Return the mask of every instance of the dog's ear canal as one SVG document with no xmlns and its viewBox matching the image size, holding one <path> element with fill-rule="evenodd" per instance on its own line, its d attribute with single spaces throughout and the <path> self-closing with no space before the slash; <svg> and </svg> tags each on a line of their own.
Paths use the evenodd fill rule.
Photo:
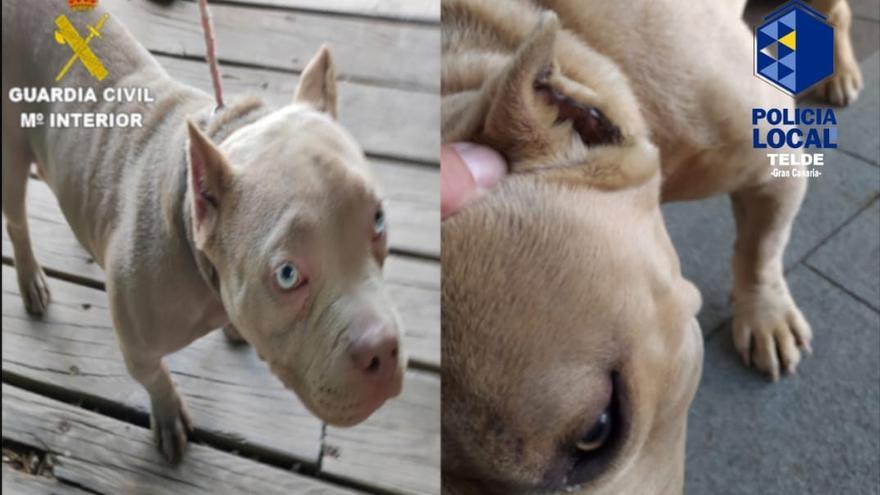
<svg viewBox="0 0 880 495">
<path fill-rule="evenodd" d="M 188 120 L 188 163 L 189 167 L 188 182 L 193 203 L 192 207 L 194 238 L 197 248 L 202 249 L 214 230 L 219 214 L 220 205 L 223 200 L 224 193 L 228 187 L 232 172 L 224 156 L 205 134 L 200 131 L 196 125 Z"/>
<path fill-rule="evenodd" d="M 318 52 L 307 65 L 302 74 L 295 93 L 294 101 L 310 104 L 320 111 L 324 112 L 336 119 L 337 113 L 337 101 L 335 68 L 328 45 L 322 45 Z"/>
</svg>

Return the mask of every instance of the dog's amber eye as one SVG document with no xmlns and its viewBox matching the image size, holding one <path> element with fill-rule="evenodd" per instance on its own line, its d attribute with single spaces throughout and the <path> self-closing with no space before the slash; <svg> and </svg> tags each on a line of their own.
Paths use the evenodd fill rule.
<svg viewBox="0 0 880 495">
<path fill-rule="evenodd" d="M 374 239 L 379 239 L 385 231 L 386 225 L 385 216 L 383 208 L 379 207 L 376 211 L 374 217 L 373 231 Z"/>
<path fill-rule="evenodd" d="M 570 446 L 564 450 L 565 454 L 561 458 L 569 467 L 561 481 L 561 485 L 569 491 L 578 488 L 599 476 L 607 470 L 619 453 L 627 434 L 627 418 L 620 399 L 622 389 L 616 372 L 612 372 L 610 393 L 604 408 L 598 416 L 593 416 L 595 412 L 590 411 L 589 423 L 574 431 Z"/>
<path fill-rule="evenodd" d="M 276 269 L 275 274 L 276 281 L 279 287 L 283 290 L 289 290 L 294 289 L 302 285 L 302 280 L 299 271 L 295 265 L 289 262 L 285 262 Z"/>
<path fill-rule="evenodd" d="M 601 448 L 609 437 L 613 426 L 612 416 L 610 410 L 606 409 L 600 416 L 589 431 L 581 440 L 577 442 L 577 449 L 584 452 L 590 452 L 595 450 Z"/>
</svg>

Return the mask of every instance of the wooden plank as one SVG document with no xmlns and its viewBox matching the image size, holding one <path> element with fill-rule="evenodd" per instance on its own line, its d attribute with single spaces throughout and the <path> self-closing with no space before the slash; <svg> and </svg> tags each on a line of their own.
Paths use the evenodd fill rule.
<svg viewBox="0 0 880 495">
<path fill-rule="evenodd" d="M 327 426 L 325 437 L 321 471 L 346 479 L 369 483 L 390 491 L 407 493 L 440 494 L 440 399 L 440 378 L 435 374 L 411 372 L 407 376 L 403 395 L 397 400 L 387 404 L 365 423 L 351 430 Z"/>
<path fill-rule="evenodd" d="M 50 281 L 53 300 L 48 314 L 42 318 L 28 317 L 21 301 L 13 268 L 3 265 L 2 270 L 3 291 L 2 298 L 2 367 L 4 374 L 11 372 L 31 380 L 52 385 L 94 399 L 111 402 L 145 413 L 149 413 L 149 400 L 145 390 L 128 375 L 113 332 L 105 294 L 101 291 L 54 279 Z M 305 409 L 292 392 L 286 390 L 249 347 L 231 347 L 220 332 L 214 332 L 168 358 L 168 364 L 192 415 L 194 425 L 198 431 L 227 439 L 231 443 L 244 442 L 295 460 L 315 465 L 320 449 L 322 423 Z"/>
<path fill-rule="evenodd" d="M 295 473 L 265 465 L 202 445 L 190 444 L 183 462 L 177 466 L 169 466 L 154 447 L 149 430 L 60 402 L 9 385 L 2 384 L 3 437 L 34 447 L 51 451 L 55 458 L 54 476 L 100 493 L 111 494 L 125 493 L 178 494 L 258 493 L 263 494 L 317 494 L 354 493 L 353 491 Z"/>
<path fill-rule="evenodd" d="M 389 225 L 389 241 L 393 249 L 439 258 L 440 252 L 440 219 L 439 170 L 411 167 L 376 160 L 372 160 L 377 179 L 385 199 Z"/>
<path fill-rule="evenodd" d="M 342 80 L 338 85 L 339 120 L 369 154 L 423 162 L 436 163 L 439 155 L 440 98 L 438 93 L 423 93 L 400 89 L 366 85 Z M 281 107 L 292 100 L 299 77 L 295 74 L 270 70 L 243 68 L 221 64 L 221 73 L 226 98 L 230 101 L 243 94 L 256 94 L 274 106 Z M 207 66 L 204 62 L 159 55 L 157 59 L 172 77 L 212 94 L 213 90 Z"/>
<path fill-rule="evenodd" d="M 439 368 L 440 358 L 440 309 L 439 292 L 440 274 L 439 263 L 393 255 L 386 260 L 385 275 L 390 295 L 402 317 L 406 332 L 405 344 L 412 361 L 430 368 Z M 104 283 L 104 273 L 76 240 L 61 212 L 54 197 L 46 184 L 38 180 L 31 180 L 28 187 L 27 202 L 29 225 L 35 255 L 43 266 L 95 285 Z M 14 256 L 5 227 L 2 234 L 2 254 L 10 259 Z M 390 236 L 395 236 L 393 224 Z M 50 282 L 50 289 L 54 289 L 54 284 Z"/>
<path fill-rule="evenodd" d="M 53 302 L 45 318 L 33 318 L 25 314 L 16 285 L 14 269 L 3 265 L 2 326 L 3 372 L 60 388 L 77 395 L 123 405 L 146 413 L 149 405 L 147 394 L 127 374 L 110 327 L 107 305 L 103 292 L 52 278 Z M 293 394 L 283 389 L 250 348 L 229 346 L 220 332 L 214 332 L 171 357 L 167 363 L 192 414 L 197 431 L 293 459 L 313 463 L 321 425 L 305 411 Z M 412 370 L 407 372 L 403 395 L 385 405 L 364 424 L 349 429 L 327 428 L 324 468 L 329 474 L 389 490 L 420 493 L 439 493 L 439 378 L 434 374 Z M 376 469 L 383 471 L 381 477 L 374 476 Z"/>
<path fill-rule="evenodd" d="M 440 26 L 407 24 L 399 22 L 308 13 L 257 9 L 235 5 L 214 4 L 210 6 L 217 39 L 217 56 L 222 60 L 248 65 L 301 71 L 322 44 L 327 43 L 332 47 L 339 75 L 344 79 L 360 80 L 377 84 L 409 87 L 435 92 L 439 89 L 440 59 Z M 205 48 L 197 6 L 194 2 L 175 2 L 165 3 L 141 1 L 105 0 L 103 3 L 114 18 L 124 23 L 138 41 L 150 50 L 175 55 L 204 56 Z"/>
<path fill-rule="evenodd" d="M 344 14 L 422 22 L 440 22 L 440 0 L 335 0 L 331 2 L 324 0 L 235 0 L 239 3 L 263 7 L 263 6 L 283 8 L 322 11 Z"/>
<path fill-rule="evenodd" d="M 80 489 L 74 486 L 60 482 L 56 479 L 49 478 L 42 476 L 30 475 L 12 468 L 4 463 L 2 467 L 2 492 L 13 495 L 94 495 L 89 492 Z"/>
<path fill-rule="evenodd" d="M 423 367 L 439 370 L 440 362 L 440 265 L 435 262 L 428 262 L 417 259 L 391 256 L 387 261 L 384 272 L 387 281 L 389 294 L 401 317 L 405 333 L 404 341 L 411 363 L 415 363 Z"/>
</svg>

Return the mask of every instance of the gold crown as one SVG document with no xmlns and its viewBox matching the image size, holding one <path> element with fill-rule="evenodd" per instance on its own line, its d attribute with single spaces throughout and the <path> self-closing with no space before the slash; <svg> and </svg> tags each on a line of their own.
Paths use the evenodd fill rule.
<svg viewBox="0 0 880 495">
<path fill-rule="evenodd" d="M 97 6 L 98 0 L 67 0 L 69 6 L 72 10 L 77 11 L 88 11 L 93 9 Z"/>
</svg>

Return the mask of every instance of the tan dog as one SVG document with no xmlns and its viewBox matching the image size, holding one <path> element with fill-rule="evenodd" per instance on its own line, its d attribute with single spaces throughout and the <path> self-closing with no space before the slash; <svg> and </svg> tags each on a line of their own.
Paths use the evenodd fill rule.
<svg viewBox="0 0 880 495">
<path fill-rule="evenodd" d="M 444 488 L 450 493 L 536 493 L 569 489 L 594 494 L 681 494 L 686 411 L 697 383 L 701 342 L 692 322 L 698 300 L 681 274 L 659 213 L 659 203 L 729 193 L 738 225 L 733 268 L 733 337 L 744 362 L 777 379 L 782 372 L 793 372 L 811 341 L 811 330 L 790 295 L 783 273 L 782 254 L 806 188 L 806 179 L 773 179 L 764 150 L 752 149 L 752 107 L 792 108 L 793 100 L 752 75 L 752 36 L 736 7 L 723 2 L 559 0 L 504 2 L 496 0 L 443 0 L 443 141 L 469 140 L 488 145 L 504 153 L 514 175 L 500 190 L 443 223 L 443 396 Z M 850 102 L 858 91 L 855 72 L 846 67 L 826 84 L 845 87 Z"/>
<path fill-rule="evenodd" d="M 442 402 L 443 490 L 450 494 L 506 494 L 554 492 L 583 488 L 584 493 L 600 495 L 681 493 L 687 411 L 699 381 L 703 352 L 701 331 L 694 317 L 701 303 L 698 291 L 681 276 L 677 258 L 662 221 L 658 206 L 659 173 L 637 187 L 608 192 L 537 180 L 530 176 L 510 178 L 496 193 L 443 223 L 443 353 Z"/>
<path fill-rule="evenodd" d="M 30 248 L 24 197 L 31 162 L 36 162 L 41 176 L 53 190 L 75 235 L 105 270 L 113 324 L 130 374 L 148 390 L 152 407 L 151 422 L 160 449 L 171 462 L 181 458 L 191 420 L 161 358 L 230 321 L 229 336 L 240 334 L 316 415 L 331 424 L 351 425 L 361 421 L 400 390 L 406 360 L 400 349 L 401 325 L 382 286 L 381 269 L 387 252 L 385 219 L 377 189 L 361 149 L 335 120 L 336 110 L 335 74 L 328 49 L 322 49 L 304 70 L 292 104 L 271 113 L 260 101 L 249 98 L 214 112 L 212 97 L 174 81 L 111 15 L 103 28 L 101 40 L 90 45 L 110 74 L 99 83 L 78 63 L 57 85 L 63 87 L 94 87 L 98 102 L 10 102 L 12 87 L 55 87 L 54 78 L 72 52 L 53 40 L 54 18 L 69 11 L 63 0 L 3 3 L 3 210 L 14 251 L 18 279 L 28 312 L 39 316 L 48 310 L 49 294 L 46 279 Z M 21 112 L 137 112 L 143 114 L 143 127 L 121 128 L 21 128 Z M 107 103 L 99 96 L 105 88 L 147 87 L 155 102 Z M 73 22 L 95 25 L 104 11 L 72 15 Z"/>
</svg>

